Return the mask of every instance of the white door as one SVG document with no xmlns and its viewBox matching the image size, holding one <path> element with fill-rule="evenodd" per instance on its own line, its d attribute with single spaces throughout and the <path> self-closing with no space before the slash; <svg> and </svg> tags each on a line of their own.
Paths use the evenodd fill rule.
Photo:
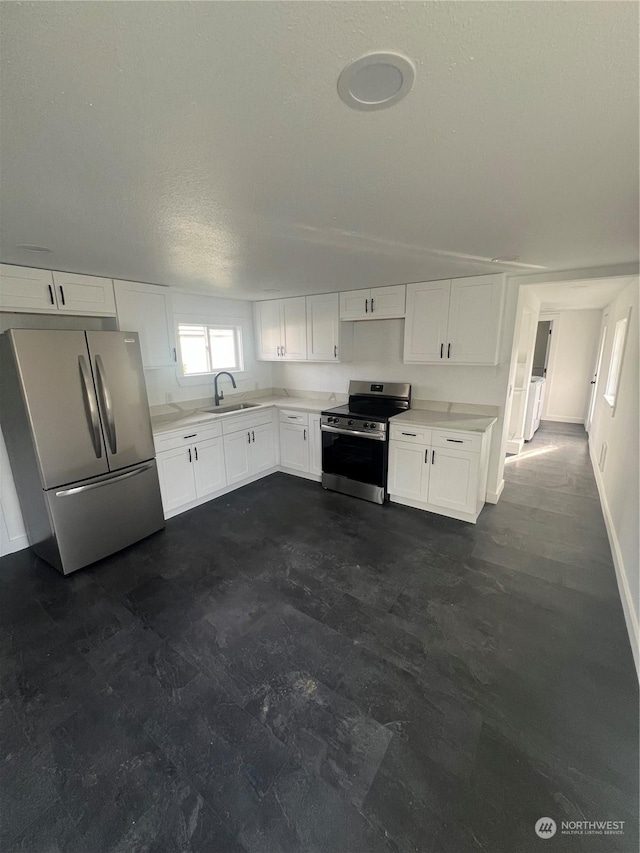
<svg viewBox="0 0 640 853">
<path fill-rule="evenodd" d="M 111 279 L 85 275 L 79 275 L 54 271 L 53 279 L 58 301 L 59 310 L 64 313 L 87 315 L 114 316 L 116 312 L 113 283 Z"/>
<path fill-rule="evenodd" d="M 590 399 L 587 418 L 585 424 L 585 431 L 590 432 L 595 405 L 598 381 L 598 377 L 600 373 L 606 338 L 607 328 L 606 321 L 602 328 L 600 342 L 598 350 L 596 363 L 593 376 L 590 387 L 591 391 Z"/>
<path fill-rule="evenodd" d="M 417 501 L 426 502 L 429 484 L 429 474 L 431 451 L 427 446 L 405 442 L 391 441 L 390 446 L 388 477 L 388 493 Z"/>
<path fill-rule="evenodd" d="M 174 450 L 164 451 L 158 454 L 156 459 L 161 490 L 162 502 L 165 514 L 196 499 L 196 488 L 194 476 L 193 453 L 190 447 L 182 447 Z"/>
<path fill-rule="evenodd" d="M 227 484 L 229 486 L 247 479 L 251 474 L 251 434 L 249 430 L 245 430 L 224 436 L 224 455 Z"/>
<path fill-rule="evenodd" d="M 280 300 L 267 301 L 254 303 L 254 315 L 256 342 L 256 356 L 258 360 L 279 360 L 282 346 L 281 313 Z"/>
<path fill-rule="evenodd" d="M 216 492 L 226 486 L 226 481 L 223 438 L 219 437 L 202 441 L 193 446 L 194 466 L 195 479 L 197 496 L 202 497 Z"/>
<path fill-rule="evenodd" d="M 447 329 L 451 283 L 449 279 L 448 280 L 411 284 L 407 285 L 407 299 L 404 344 L 404 362 L 427 363 L 433 362 L 442 363 L 446 360 Z"/>
<path fill-rule="evenodd" d="M 479 454 L 470 452 L 437 447 L 430 450 L 428 499 L 428 503 L 444 508 L 475 514 L 478 484 Z"/>
<path fill-rule="evenodd" d="M 282 312 L 282 355 L 285 360 L 307 360 L 307 334 L 306 311 L 306 300 L 304 296 L 280 300 Z"/>
<path fill-rule="evenodd" d="M 396 285 L 377 288 L 373 288 L 370 292 L 370 315 L 372 318 L 405 317 L 406 285 Z"/>
<path fill-rule="evenodd" d="M 370 315 L 369 311 L 371 295 L 371 290 L 359 290 L 340 293 L 340 320 L 348 320 L 367 319 Z"/>
<path fill-rule="evenodd" d="M 310 414 L 309 417 L 309 470 L 311 474 L 321 475 L 322 471 L 322 436 L 320 426 L 320 415 Z"/>
<path fill-rule="evenodd" d="M 445 356 L 448 363 L 497 364 L 500 323 L 504 285 L 503 275 L 462 278 L 452 281 L 448 325 L 448 336 Z"/>
<path fill-rule="evenodd" d="M 257 474 L 269 470 L 275 467 L 276 463 L 276 446 L 275 425 L 272 423 L 267 423 L 251 429 L 250 433 L 251 437 L 250 453 L 251 459 L 251 474 Z"/>
<path fill-rule="evenodd" d="M 339 296 L 336 292 L 328 294 L 316 295 L 306 298 L 307 331 L 307 359 L 311 361 L 331 361 L 338 360 L 339 356 L 338 344 L 339 340 Z"/>
<path fill-rule="evenodd" d="M 139 335 L 144 368 L 157 368 L 176 365 L 177 358 L 173 327 L 173 316 L 170 292 L 167 287 L 124 281 L 114 281 L 114 285 L 118 323 L 121 331 L 137 331 Z"/>
<path fill-rule="evenodd" d="M 309 452 L 308 427 L 303 425 L 282 423 L 280 425 L 280 437 L 281 465 L 282 467 L 303 472 L 309 472 Z"/>
<path fill-rule="evenodd" d="M 7 310 L 18 310 L 22 312 L 37 312 L 46 313 L 58 310 L 51 271 L 4 264 L 0 264 L 0 308 Z"/>
</svg>

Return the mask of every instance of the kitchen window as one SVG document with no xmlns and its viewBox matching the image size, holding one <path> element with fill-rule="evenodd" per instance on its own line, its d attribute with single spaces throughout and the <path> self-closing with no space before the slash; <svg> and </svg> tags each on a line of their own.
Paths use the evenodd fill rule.
<svg viewBox="0 0 640 853">
<path fill-rule="evenodd" d="M 178 328 L 178 336 L 181 358 L 182 372 L 184 376 L 192 376 L 212 374 L 222 370 L 243 371 L 241 327 L 231 326 L 179 323 Z"/>
</svg>

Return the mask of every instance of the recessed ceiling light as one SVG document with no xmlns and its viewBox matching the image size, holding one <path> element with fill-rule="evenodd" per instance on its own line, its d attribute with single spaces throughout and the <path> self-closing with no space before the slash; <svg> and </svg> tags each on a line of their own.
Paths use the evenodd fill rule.
<svg viewBox="0 0 640 853">
<path fill-rule="evenodd" d="M 49 248 L 45 247 L 36 245 L 28 244 L 17 244 L 16 248 L 35 253 L 50 253 L 53 251 Z"/>
<path fill-rule="evenodd" d="M 358 110 L 373 110 L 382 109 L 392 105 L 409 93 L 415 80 L 415 69 L 411 61 L 402 55 L 390 52 L 378 52 L 363 56 L 346 66 L 341 73 L 338 82 L 338 92 L 341 98 L 348 106 Z"/>
</svg>

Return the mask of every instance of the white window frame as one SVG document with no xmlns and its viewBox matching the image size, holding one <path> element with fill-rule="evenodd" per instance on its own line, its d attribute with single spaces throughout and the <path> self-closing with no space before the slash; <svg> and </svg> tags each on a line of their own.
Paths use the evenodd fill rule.
<svg viewBox="0 0 640 853">
<path fill-rule="evenodd" d="M 631 309 L 626 317 L 619 319 L 615 324 L 608 373 L 605 387 L 604 398 L 612 410 L 612 415 L 615 411 L 618 391 L 623 365 L 626 342 L 630 321 Z"/>
<path fill-rule="evenodd" d="M 176 343 L 179 357 L 176 369 L 176 376 L 178 383 L 183 386 L 208 384 L 217 373 L 226 370 L 233 372 L 234 376 L 245 372 L 244 362 L 243 329 L 241 324 L 235 319 L 229 322 L 209 321 L 205 319 L 183 316 L 176 319 L 175 327 L 176 331 Z M 207 372 L 186 374 L 183 371 L 182 348 L 180 333 L 180 326 L 200 326 L 206 329 L 212 329 L 233 330 L 234 334 L 236 357 L 238 366 L 220 367 Z"/>
</svg>

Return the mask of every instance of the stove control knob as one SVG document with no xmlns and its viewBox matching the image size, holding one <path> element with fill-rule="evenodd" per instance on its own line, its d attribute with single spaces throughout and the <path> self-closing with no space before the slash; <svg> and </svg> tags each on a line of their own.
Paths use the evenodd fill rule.
<svg viewBox="0 0 640 853">
<path fill-rule="evenodd" d="M 354 424 L 354 421 L 353 420 L 349 420 L 348 423 L 349 427 L 350 426 Z"/>
<path fill-rule="evenodd" d="M 369 428 L 370 424 L 366 422 L 363 425 L 364 429 Z"/>
</svg>

